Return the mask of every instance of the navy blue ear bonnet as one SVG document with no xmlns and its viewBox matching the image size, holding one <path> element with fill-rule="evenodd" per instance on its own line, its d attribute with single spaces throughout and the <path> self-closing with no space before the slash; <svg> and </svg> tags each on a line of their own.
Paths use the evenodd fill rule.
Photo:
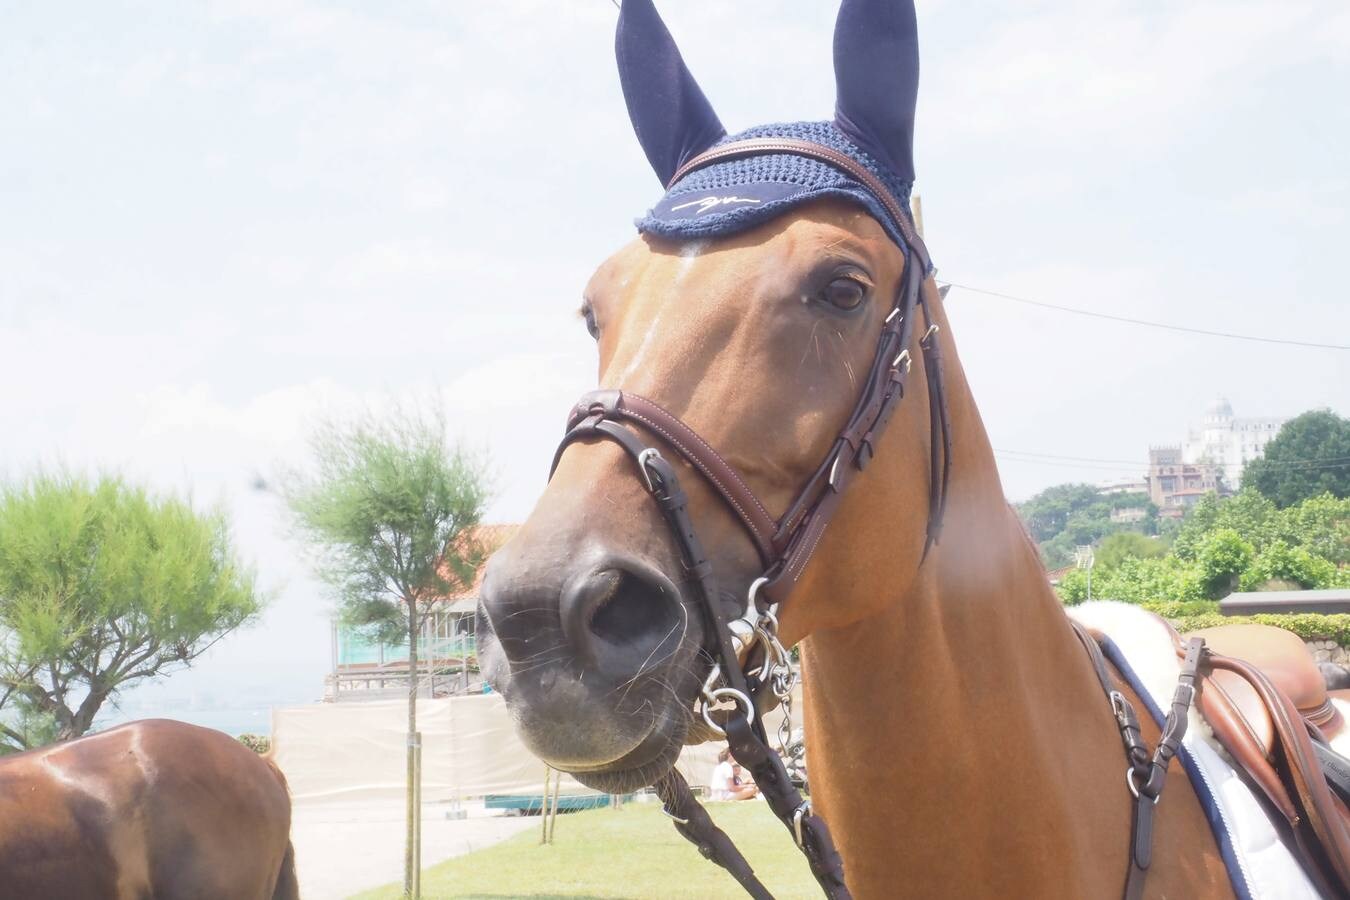
<svg viewBox="0 0 1350 900">
<path fill-rule="evenodd" d="M 809 201 L 830 196 L 863 205 L 898 245 L 905 247 L 900 227 L 871 191 L 844 172 L 822 161 L 794 154 L 767 154 L 712 163 L 692 172 L 673 184 L 659 202 L 635 223 L 639 231 L 663 237 L 690 239 L 720 237 L 754 227 Z M 832 122 L 800 122 L 759 126 L 717 141 L 713 146 L 743 139 L 778 137 L 810 140 L 843 152 L 869 168 L 890 189 L 901 206 L 908 210 L 912 182 L 903 180 L 858 147 Z"/>
<path fill-rule="evenodd" d="M 796 154 L 772 153 L 715 161 L 669 183 L 683 165 L 709 149 L 734 140 L 777 137 L 811 141 L 843 153 L 870 171 L 887 187 L 906 217 L 914 175 L 912 144 L 919 71 L 916 17 L 912 0 L 841 0 L 833 41 L 836 101 L 833 120 L 763 125 L 730 137 L 692 75 L 651 0 L 623 0 L 616 31 L 616 58 L 626 103 L 639 143 L 667 193 L 636 224 L 641 232 L 665 237 L 691 239 L 723 236 L 750 228 L 812 200 L 829 197 L 855 202 L 870 213 L 900 247 L 906 248 L 902 230 L 880 199 L 854 177 L 826 162 Z"/>
</svg>

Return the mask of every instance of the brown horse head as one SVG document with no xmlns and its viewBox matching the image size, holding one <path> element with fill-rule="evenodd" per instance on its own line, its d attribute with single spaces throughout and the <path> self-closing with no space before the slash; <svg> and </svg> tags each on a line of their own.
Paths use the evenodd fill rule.
<svg viewBox="0 0 1350 900">
<path fill-rule="evenodd" d="M 774 678 L 787 667 L 766 613 L 776 603 L 782 644 L 801 643 L 813 805 L 829 821 L 853 896 L 979 896 L 1052 897 L 1121 896 L 1136 821 L 1152 822 L 1157 837 L 1150 896 L 1233 896 L 1196 792 L 1178 785 L 1154 818 L 1132 819 L 1131 790 L 1120 779 L 1125 756 L 1114 710 L 1045 575 L 1036 551 L 1005 502 L 992 451 L 958 362 L 926 257 L 907 213 L 917 61 L 914 12 L 909 0 L 843 0 L 835 37 L 837 105 L 833 122 L 765 126 L 728 139 L 648 0 L 624 0 L 617 44 L 623 89 L 640 142 L 667 193 L 639 224 L 640 238 L 602 264 L 587 288 L 582 312 L 598 344 L 600 389 L 574 408 L 549 486 L 521 531 L 490 563 L 481 600 L 480 659 L 491 682 L 503 693 L 526 742 L 543 759 L 599 789 L 618 792 L 654 782 L 669 810 L 680 779 L 662 778 L 681 748 L 725 726 L 734 754 L 759 760 L 755 775 L 776 814 L 790 825 L 832 897 L 840 874 L 820 829 L 753 728 L 751 698 L 786 693 Z M 730 698 L 739 707 L 720 721 L 708 706 Z M 1160 733 L 1151 718 L 1141 726 L 1150 746 Z M 1121 696 L 1142 710 L 1140 697 L 1124 685 Z M 1187 781 L 1174 765 L 1168 783 Z"/>
<path fill-rule="evenodd" d="M 643 235 L 602 263 L 585 290 L 582 314 L 598 345 L 600 388 L 647 397 L 687 425 L 742 478 L 765 521 L 778 522 L 822 465 L 853 412 L 878 355 L 878 340 L 917 257 L 906 258 L 894 220 L 871 195 L 827 166 L 805 172 L 818 180 L 805 187 L 751 174 L 730 192 L 712 195 L 679 185 L 679 168 L 725 136 L 648 0 L 628 0 L 619 19 L 617 47 L 626 100 L 645 151 L 663 183 L 678 182 L 643 224 Z M 670 768 L 684 741 L 708 736 L 692 705 L 715 658 L 716 641 L 682 556 L 629 455 L 610 441 L 573 443 L 561 456 L 547 488 L 520 532 L 490 563 L 482 595 L 480 654 L 489 680 L 504 694 L 525 741 L 540 758 L 598 788 L 617 792 L 647 784 Z M 906 4 L 845 2 L 835 38 L 839 103 L 835 121 L 756 130 L 751 138 L 810 132 L 882 174 L 907 195 L 917 62 L 913 10 Z M 792 593 L 805 597 L 816 579 L 847 583 L 858 576 L 831 562 L 830 542 L 859 531 L 847 523 L 883 500 L 892 511 L 881 573 L 899 587 L 919 569 L 929 508 L 929 407 L 921 400 L 900 404 L 875 452 L 878 462 L 861 473 L 821 552 Z M 727 620 L 743 613 L 752 583 L 766 571 L 763 554 L 741 523 L 748 513 L 682 464 L 691 517 L 712 567 Z M 785 604 L 781 612 L 784 639 L 793 642 L 817 628 L 839 626 L 869 615 L 866 601 Z M 674 460 L 673 437 L 657 426 L 642 437 Z M 923 382 L 914 379 L 908 389 L 922 398 Z"/>
</svg>

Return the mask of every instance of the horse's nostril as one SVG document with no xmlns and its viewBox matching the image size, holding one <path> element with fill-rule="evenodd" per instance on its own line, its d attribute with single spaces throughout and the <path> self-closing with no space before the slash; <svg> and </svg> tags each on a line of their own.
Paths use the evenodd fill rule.
<svg viewBox="0 0 1350 900">
<path fill-rule="evenodd" d="M 611 566 L 579 574 L 564 591 L 561 603 L 561 622 L 567 639 L 584 663 L 611 678 L 624 679 L 633 677 L 635 672 L 651 671 L 675 650 L 684 636 L 679 627 L 682 620 L 682 607 L 673 585 L 658 575 L 643 573 L 640 566 Z"/>
<path fill-rule="evenodd" d="M 603 641 L 616 645 L 658 643 L 673 629 L 676 612 L 674 597 L 666 597 L 662 587 L 625 570 L 607 570 L 596 577 L 605 584 L 596 597 L 589 623 L 590 631 Z"/>
</svg>

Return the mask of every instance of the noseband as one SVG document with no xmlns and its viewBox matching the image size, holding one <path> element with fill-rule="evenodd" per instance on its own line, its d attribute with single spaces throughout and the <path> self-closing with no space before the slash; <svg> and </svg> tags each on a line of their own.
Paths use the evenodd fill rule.
<svg viewBox="0 0 1350 900">
<path fill-rule="evenodd" d="M 702 688 L 701 713 L 708 726 L 726 735 L 734 758 L 750 771 L 772 809 L 792 833 L 828 898 L 848 898 L 840 859 L 824 823 L 791 783 L 780 758 L 768 745 L 762 714 L 776 703 L 789 704 L 795 677 L 787 651 L 778 640 L 775 609 L 791 595 L 854 475 L 866 467 L 904 392 L 917 311 L 923 314 L 925 330 L 919 342 L 926 372 L 930 419 L 929 511 L 923 558 L 939 539 L 949 480 L 951 439 L 937 332 L 921 288 L 931 265 L 928 253 L 897 198 L 871 171 L 844 153 L 811 141 L 759 138 L 720 145 L 692 159 L 675 174 L 672 183 L 704 165 L 761 154 L 796 154 L 831 164 L 864 185 L 891 214 L 909 251 L 897 297 L 881 328 L 876 353 L 854 410 L 828 453 L 782 517 L 775 520 L 736 471 L 688 425 L 649 399 L 615 390 L 588 392 L 571 411 L 550 475 L 571 443 L 600 438 L 614 441 L 632 458 L 645 486 L 665 516 L 706 617 L 714 664 Z M 760 556 L 763 574 L 751 584 L 742 616 L 729 621 L 719 599 L 711 566 L 689 515 L 687 499 L 672 463 L 643 439 L 654 435 L 704 479 L 745 530 Z M 729 870 L 754 898 L 772 898 L 726 835 L 715 826 L 674 769 L 655 785 L 679 832 L 698 845 L 703 854 Z M 733 702 L 721 726 L 713 719 L 712 708 Z"/>
</svg>

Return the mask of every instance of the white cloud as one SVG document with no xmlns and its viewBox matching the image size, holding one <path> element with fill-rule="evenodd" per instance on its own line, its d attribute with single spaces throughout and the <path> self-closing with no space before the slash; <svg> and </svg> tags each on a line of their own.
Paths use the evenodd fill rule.
<svg viewBox="0 0 1350 900">
<path fill-rule="evenodd" d="M 248 488 L 252 474 L 304 457 L 303 428 L 318 412 L 381 405 L 391 396 L 441 396 L 455 432 L 488 452 L 501 480 L 492 518 L 521 519 L 537 497 L 566 409 L 594 380 L 594 350 L 574 314 L 585 279 L 659 192 L 627 121 L 611 54 L 616 11 L 604 0 L 565 5 L 539 0 L 343 8 L 300 0 L 223 0 L 134 26 L 117 6 L 91 7 L 85 28 L 74 28 L 45 6 L 14 13 L 0 37 L 7 140 L 0 144 L 0 436 L 0 470 L 14 475 L 39 460 L 105 466 L 231 504 L 241 544 L 282 594 L 265 627 L 222 644 L 200 677 L 266 677 L 302 644 L 315 691 L 327 657 L 323 604 L 268 498 Z M 1350 332 L 1339 261 L 1346 241 L 1344 147 L 1350 139 L 1340 83 L 1350 57 L 1350 14 L 1339 0 L 1138 5 L 1112 0 L 1075 5 L 1009 2 L 987 6 L 926 2 L 919 8 L 924 57 L 917 142 L 930 243 L 944 276 L 1037 299 L 1167 321 L 1300 336 Z M 1098 457 L 1142 456 L 1146 443 L 1170 439 L 1219 391 L 1250 414 L 1286 414 L 1350 397 L 1341 357 L 1195 339 L 1057 315 L 957 293 L 949 304 L 958 342 L 996 446 Z M 729 129 L 780 119 L 825 118 L 832 108 L 831 3 L 736 4 L 694 1 L 660 4 L 694 71 Z M 1097 472 L 1005 463 L 1006 488 L 1017 497 L 1056 481 Z"/>
<path fill-rule="evenodd" d="M 1307 40 L 1344 15 L 1339 2 L 1300 2 L 1192 3 L 1181 6 L 1147 7 L 1115 1 L 1094 3 L 1090 11 L 1082 5 L 1035 7 L 1013 22 L 973 31 L 961 48 L 961 57 L 926 67 L 923 106 L 929 124 L 936 125 L 939 140 L 998 137 L 1041 146 L 1062 142 L 1094 144 L 1104 137 L 1141 148 L 1157 144 L 1168 131 L 1182 127 L 1199 110 L 1227 105 L 1280 69 L 1320 59 L 1344 57 L 1346 44 Z"/>
</svg>

